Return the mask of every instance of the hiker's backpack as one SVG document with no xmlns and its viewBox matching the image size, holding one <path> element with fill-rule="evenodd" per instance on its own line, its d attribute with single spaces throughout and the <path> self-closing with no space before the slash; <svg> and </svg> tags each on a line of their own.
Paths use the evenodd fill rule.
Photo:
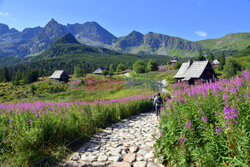
<svg viewBox="0 0 250 167">
<path fill-rule="evenodd" d="M 162 103 L 162 98 L 159 96 L 158 95 L 155 102 L 157 105 L 161 105 Z"/>
</svg>

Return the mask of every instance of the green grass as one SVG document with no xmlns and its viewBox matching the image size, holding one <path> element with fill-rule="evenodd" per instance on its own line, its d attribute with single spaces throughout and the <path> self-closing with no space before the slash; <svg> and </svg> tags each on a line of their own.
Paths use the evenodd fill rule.
<svg viewBox="0 0 250 167">
<path fill-rule="evenodd" d="M 225 36 L 221 38 L 215 39 L 209 39 L 195 42 L 201 46 L 203 50 L 206 50 L 213 51 L 213 53 L 217 54 L 222 52 L 223 51 L 230 52 L 234 52 L 242 50 L 248 46 L 250 42 L 250 33 L 231 33 L 233 34 L 228 34 Z"/>
<path fill-rule="evenodd" d="M 80 101 L 108 100 L 110 99 L 128 97 L 136 95 L 147 94 L 152 94 L 155 90 L 147 89 L 137 89 L 136 87 L 132 89 L 126 89 L 127 82 L 124 77 L 120 76 L 115 76 L 111 79 L 124 79 L 123 89 L 116 89 L 116 86 L 112 89 L 105 89 L 99 86 L 98 89 L 92 89 L 86 86 L 87 85 L 82 85 L 67 83 L 49 81 L 48 78 L 41 78 L 38 82 L 26 85 L 20 85 L 16 86 L 11 83 L 0 83 L 0 102 L 8 102 L 27 101 L 25 100 L 32 101 L 73 101 L 71 100 Z M 87 77 L 94 77 L 97 79 L 109 79 L 109 77 L 105 77 L 101 75 L 88 74 Z M 71 81 L 78 80 L 73 75 Z M 33 94 L 31 88 L 33 84 L 35 89 Z"/>
</svg>

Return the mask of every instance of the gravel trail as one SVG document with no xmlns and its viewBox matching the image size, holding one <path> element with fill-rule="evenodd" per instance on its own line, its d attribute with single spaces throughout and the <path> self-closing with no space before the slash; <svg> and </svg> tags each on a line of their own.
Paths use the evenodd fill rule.
<svg viewBox="0 0 250 167">
<path fill-rule="evenodd" d="M 89 141 L 79 148 L 65 164 L 64 166 L 71 167 L 75 166 L 88 167 L 103 167 L 107 166 L 114 167 L 160 167 L 163 165 L 159 165 L 154 157 L 154 151 L 153 146 L 155 142 L 155 138 L 157 138 L 159 134 L 158 125 L 158 121 L 155 113 L 151 112 L 141 113 L 140 115 L 132 116 L 117 123 L 112 125 L 111 127 L 108 127 L 102 131 L 95 134 Z"/>
</svg>

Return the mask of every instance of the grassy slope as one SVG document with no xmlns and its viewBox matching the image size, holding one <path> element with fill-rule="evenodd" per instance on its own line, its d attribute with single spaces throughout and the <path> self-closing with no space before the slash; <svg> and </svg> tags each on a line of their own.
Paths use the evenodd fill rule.
<svg viewBox="0 0 250 167">
<path fill-rule="evenodd" d="M 203 50 L 210 50 L 216 53 L 223 51 L 228 52 L 234 52 L 239 51 L 247 47 L 250 43 L 250 33 L 233 33 L 229 34 L 224 36 L 225 37 L 214 39 L 210 39 L 198 41 L 195 42 L 203 48 Z"/>
<path fill-rule="evenodd" d="M 233 58 L 244 67 L 244 68 L 249 70 L 250 68 L 250 45 L 244 49 L 243 50 L 236 53 L 232 55 Z"/>
</svg>

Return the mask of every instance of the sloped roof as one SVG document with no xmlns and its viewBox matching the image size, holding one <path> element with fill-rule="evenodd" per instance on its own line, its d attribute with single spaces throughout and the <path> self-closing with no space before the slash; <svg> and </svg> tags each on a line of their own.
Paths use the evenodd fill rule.
<svg viewBox="0 0 250 167">
<path fill-rule="evenodd" d="M 217 65 L 221 63 L 216 59 L 214 60 L 213 60 L 212 64 L 215 65 Z"/>
<path fill-rule="evenodd" d="M 169 62 L 174 63 L 178 62 L 176 61 L 178 60 L 173 59 Z"/>
<path fill-rule="evenodd" d="M 48 78 L 53 79 L 57 79 L 64 78 L 65 80 L 65 78 L 69 79 L 70 77 L 63 71 L 65 70 L 57 70 Z"/>
<path fill-rule="evenodd" d="M 189 67 L 190 62 L 184 62 L 186 63 L 182 63 L 182 64 L 176 75 L 175 74 L 174 78 L 184 78 L 185 76 L 184 75 L 187 70 Z"/>
<path fill-rule="evenodd" d="M 206 67 L 209 61 L 207 60 L 205 61 L 196 61 L 192 63 L 192 64 L 185 73 L 184 76 L 185 78 L 183 79 L 188 78 L 199 78 L 202 74 Z"/>
<path fill-rule="evenodd" d="M 107 70 L 106 69 L 105 67 L 100 67 L 98 68 L 92 73 L 97 74 L 102 74 L 103 70 Z"/>
</svg>

